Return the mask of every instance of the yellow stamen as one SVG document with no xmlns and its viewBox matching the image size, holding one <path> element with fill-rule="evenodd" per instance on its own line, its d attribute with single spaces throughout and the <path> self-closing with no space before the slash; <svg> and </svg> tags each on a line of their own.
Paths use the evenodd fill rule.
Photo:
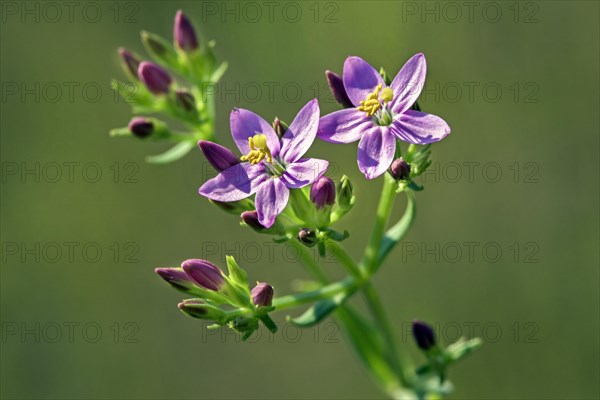
<svg viewBox="0 0 600 400">
<path fill-rule="evenodd" d="M 272 157 L 269 149 L 267 145 L 267 140 L 266 135 L 262 134 L 257 134 L 253 136 L 248 138 L 248 143 L 251 150 L 247 155 L 241 157 L 241 160 L 250 162 L 252 164 L 256 164 L 260 162 L 266 158 L 266 161 L 270 163 L 272 162 Z"/>
<path fill-rule="evenodd" d="M 379 100 L 379 94 L 382 88 L 382 84 L 379 84 L 372 93 L 370 93 L 364 101 L 360 101 L 360 105 L 357 109 L 366 113 L 367 116 L 373 116 L 377 110 L 382 106 Z"/>
<path fill-rule="evenodd" d="M 386 103 L 390 102 L 393 98 L 393 92 L 391 88 L 387 87 L 381 91 L 381 99 Z"/>
</svg>

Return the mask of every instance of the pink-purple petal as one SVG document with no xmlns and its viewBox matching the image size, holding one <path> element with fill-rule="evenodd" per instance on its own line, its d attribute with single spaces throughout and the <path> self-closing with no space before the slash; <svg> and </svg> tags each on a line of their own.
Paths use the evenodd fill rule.
<svg viewBox="0 0 600 400">
<path fill-rule="evenodd" d="M 300 188 L 311 184 L 325 173 L 328 167 L 328 161 L 314 158 L 304 158 L 287 165 L 285 173 L 281 177 L 282 182 L 289 188 Z"/>
<path fill-rule="evenodd" d="M 313 99 L 304 106 L 297 115 L 289 126 L 281 141 L 281 149 L 280 153 L 281 159 L 287 162 L 293 162 L 297 160 L 305 154 L 314 141 L 319 124 L 319 119 L 320 113 L 318 99 Z"/>
<path fill-rule="evenodd" d="M 250 196 L 255 193 L 260 185 L 267 177 L 263 165 L 259 164 L 253 165 L 249 163 L 239 163 L 223 171 L 214 178 L 207 181 L 199 188 L 199 194 L 216 201 L 227 202 L 237 201 Z"/>
<path fill-rule="evenodd" d="M 398 116 L 391 126 L 393 134 L 397 136 L 400 140 L 410 143 L 423 145 L 439 141 L 448 135 L 451 131 L 449 125 L 441 118 L 435 115 L 413 110 L 408 110 Z"/>
<path fill-rule="evenodd" d="M 242 154 L 245 155 L 251 150 L 248 143 L 248 138 L 258 134 L 264 134 L 267 138 L 267 144 L 273 156 L 278 156 L 280 148 L 279 139 L 270 124 L 258 115 L 251 111 L 244 109 L 234 108 L 230 115 L 230 127 L 233 139 Z"/>
<path fill-rule="evenodd" d="M 358 164 L 360 171 L 364 174 L 367 179 L 373 179 L 384 173 L 388 168 L 393 160 L 396 147 L 396 140 L 395 135 L 391 134 L 388 127 L 375 126 L 365 133 L 361 139 L 358 146 Z"/>
<path fill-rule="evenodd" d="M 256 192 L 255 203 L 259 221 L 265 228 L 271 227 L 274 223 L 276 218 L 285 208 L 287 204 L 289 196 L 289 190 L 279 178 L 271 178 L 261 184 Z"/>
<path fill-rule="evenodd" d="M 359 140 L 362 134 L 373 125 L 372 118 L 366 117 L 364 112 L 359 111 L 355 108 L 350 108 L 337 111 L 320 118 L 317 136 L 322 140 L 333 143 L 350 143 Z"/>
<path fill-rule="evenodd" d="M 347 95 L 355 106 L 359 106 L 361 101 L 366 99 L 367 95 L 374 91 L 374 90 L 380 82 L 384 88 L 385 85 L 381 76 L 378 71 L 361 58 L 353 56 L 346 59 L 343 69 L 343 80 Z"/>
<path fill-rule="evenodd" d="M 392 102 L 392 109 L 394 113 L 401 113 L 410 108 L 418 98 L 422 90 L 425 83 L 426 73 L 426 61 L 425 57 L 422 53 L 418 53 L 407 61 L 395 77 L 390 86 L 394 94 Z"/>
</svg>

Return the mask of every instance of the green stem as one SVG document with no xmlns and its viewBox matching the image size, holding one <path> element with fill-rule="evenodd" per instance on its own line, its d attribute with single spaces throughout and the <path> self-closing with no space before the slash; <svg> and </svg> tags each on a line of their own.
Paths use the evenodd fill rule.
<svg viewBox="0 0 600 400">
<path fill-rule="evenodd" d="M 273 306 L 276 307 L 276 311 L 284 310 L 323 299 L 332 297 L 336 294 L 349 290 L 356 285 L 354 279 L 347 278 L 342 281 L 336 282 L 320 288 L 314 291 L 306 292 L 280 297 L 273 300 Z"/>
<path fill-rule="evenodd" d="M 368 246 L 367 246 L 363 260 L 362 265 L 366 275 L 370 275 L 377 267 L 379 250 L 385 232 L 385 228 L 391 214 L 395 193 L 395 182 L 392 177 L 385 173 L 381 196 L 376 215 L 375 223 Z"/>
</svg>

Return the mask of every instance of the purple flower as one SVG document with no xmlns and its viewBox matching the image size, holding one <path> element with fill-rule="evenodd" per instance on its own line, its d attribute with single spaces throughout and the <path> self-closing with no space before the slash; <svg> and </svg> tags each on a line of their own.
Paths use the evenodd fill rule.
<svg viewBox="0 0 600 400">
<path fill-rule="evenodd" d="M 359 168 L 367 179 L 373 179 L 384 173 L 390 165 L 395 155 L 396 139 L 415 144 L 426 144 L 439 141 L 450 133 L 450 128 L 444 120 L 437 116 L 410 109 L 419 96 L 424 85 L 426 73 L 426 63 L 424 55 L 420 53 L 412 57 L 401 69 L 388 87 L 379 73 L 360 57 L 350 57 L 345 60 L 343 71 L 343 86 L 354 107 L 337 111 L 321 118 L 318 131 L 319 138 L 332 143 L 349 143 L 359 140 L 357 161 Z"/>
<path fill-rule="evenodd" d="M 253 112 L 242 109 L 234 109 L 229 119 L 233 138 L 242 154 L 241 163 L 233 165 L 202 185 L 199 190 L 200 194 L 212 200 L 227 202 L 237 201 L 255 194 L 255 204 L 260 224 L 269 229 L 273 225 L 277 216 L 284 210 L 288 202 L 289 190 L 303 187 L 312 183 L 326 171 L 329 163 L 323 159 L 301 158 L 312 144 L 317 132 L 319 120 L 319 105 L 315 98 L 302 108 L 283 136 L 279 138 L 270 124 Z"/>
</svg>

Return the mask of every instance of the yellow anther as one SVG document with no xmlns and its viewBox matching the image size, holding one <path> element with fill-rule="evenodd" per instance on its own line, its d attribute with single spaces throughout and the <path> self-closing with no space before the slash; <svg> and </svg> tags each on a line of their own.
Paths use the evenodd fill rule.
<svg viewBox="0 0 600 400">
<path fill-rule="evenodd" d="M 382 84 L 379 84 L 372 93 L 370 93 L 364 101 L 360 101 L 360 105 L 357 109 L 366 113 L 367 116 L 373 116 L 377 110 L 382 106 L 379 100 L 379 94 L 382 88 Z M 388 88 L 384 89 L 384 93 L 385 92 Z"/>
<path fill-rule="evenodd" d="M 272 157 L 269 149 L 267 145 L 267 140 L 266 135 L 262 134 L 257 134 L 248 138 L 248 143 L 251 150 L 247 155 L 241 157 L 241 160 L 250 162 L 252 164 L 256 164 L 260 162 L 264 159 L 271 164 L 272 160 Z"/>
<path fill-rule="evenodd" d="M 391 88 L 387 87 L 381 91 L 381 99 L 386 103 L 390 102 L 393 98 L 393 92 Z"/>
</svg>

